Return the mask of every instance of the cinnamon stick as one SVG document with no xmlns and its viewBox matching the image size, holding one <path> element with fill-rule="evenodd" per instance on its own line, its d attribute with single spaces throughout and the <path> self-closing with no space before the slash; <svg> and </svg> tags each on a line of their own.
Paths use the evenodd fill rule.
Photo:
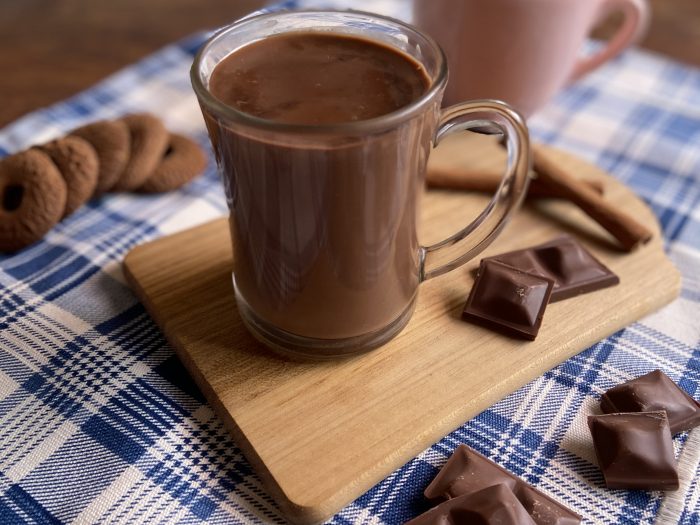
<svg viewBox="0 0 700 525">
<path fill-rule="evenodd" d="M 458 173 L 452 170 L 439 169 L 431 168 L 426 175 L 426 180 L 428 188 L 447 189 L 492 193 L 496 191 L 501 181 L 502 174 L 484 170 L 469 172 L 462 171 Z M 535 178 L 530 181 L 526 197 L 533 198 L 567 198 L 558 186 L 552 186 L 540 178 Z M 604 184 L 597 180 L 585 180 L 581 182 L 597 194 L 603 194 Z"/>
<path fill-rule="evenodd" d="M 603 227 L 615 238 L 626 251 L 630 251 L 639 245 L 648 242 L 653 236 L 651 231 L 632 217 L 617 208 L 614 204 L 607 201 L 585 184 L 571 175 L 547 155 L 540 146 L 533 145 L 532 149 L 533 159 L 533 168 L 539 180 L 552 188 L 575 204 Z"/>
</svg>

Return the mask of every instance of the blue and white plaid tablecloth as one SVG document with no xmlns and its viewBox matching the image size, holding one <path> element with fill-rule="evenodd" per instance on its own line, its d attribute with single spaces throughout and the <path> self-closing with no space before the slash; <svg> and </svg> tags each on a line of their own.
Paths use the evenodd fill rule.
<svg viewBox="0 0 700 525">
<path fill-rule="evenodd" d="M 120 263 L 125 254 L 137 244 L 225 214 L 223 194 L 212 161 L 205 176 L 177 192 L 159 196 L 119 194 L 97 198 L 55 228 L 41 242 L 17 254 L 0 257 L 0 523 L 276 523 L 283 520 L 254 473 L 123 278 Z M 632 50 L 567 90 L 530 121 L 534 137 L 587 158 L 634 188 L 651 206 L 662 224 L 668 253 L 683 275 L 682 296 L 669 306 L 588 349 L 504 399 L 428 449 L 335 516 L 330 523 L 401 523 L 425 509 L 421 492 L 458 443 L 465 442 L 582 514 L 587 524 L 700 523 L 700 432 L 676 438 L 682 488 L 670 494 L 606 490 L 593 456 L 584 418 L 607 388 L 659 367 L 697 398 L 700 381 L 700 71 L 645 53 Z M 188 134 L 208 148 L 207 136 L 187 75 L 194 53 L 205 37 L 201 34 L 162 50 L 71 99 L 33 113 L 0 131 L 0 156 L 52 138 L 86 122 L 136 111 L 152 111 L 161 116 L 169 128 Z M 406 4 L 399 0 L 343 3 L 404 17 Z"/>
</svg>

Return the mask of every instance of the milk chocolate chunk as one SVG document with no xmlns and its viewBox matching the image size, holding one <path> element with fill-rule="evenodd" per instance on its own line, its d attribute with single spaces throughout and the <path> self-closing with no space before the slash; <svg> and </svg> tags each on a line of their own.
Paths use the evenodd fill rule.
<svg viewBox="0 0 700 525">
<path fill-rule="evenodd" d="M 487 260 L 496 260 L 524 271 L 555 280 L 550 302 L 555 302 L 615 285 L 619 283 L 619 278 L 592 255 L 580 244 L 570 236 L 563 236 L 544 244 L 521 250 L 506 253 L 487 258 Z"/>
<path fill-rule="evenodd" d="M 665 374 L 661 370 L 656 370 L 647 374 L 612 388 L 603 394 L 601 401 L 601 410 L 605 413 L 665 411 L 669 422 L 671 434 L 694 428 L 700 424 L 700 404 L 677 385 Z"/>
<path fill-rule="evenodd" d="M 612 489 L 677 490 L 679 483 L 673 444 L 668 420 L 665 411 L 652 412 L 622 413 L 588 417 L 588 424 L 592 435 L 599 466 L 603 473 L 606 486 Z"/>
<path fill-rule="evenodd" d="M 535 523 L 507 485 L 499 483 L 469 494 L 448 500 L 410 521 L 405 525 L 460 525 L 464 524 L 485 525 L 535 525 Z"/>
<path fill-rule="evenodd" d="M 534 340 L 539 330 L 544 312 L 555 282 L 550 278 L 521 270 L 494 260 L 483 260 L 476 280 L 462 314 L 463 318 L 489 327 L 501 332 L 518 337 Z"/>
<path fill-rule="evenodd" d="M 497 485 L 509 488 L 536 525 L 576 525 L 581 523 L 581 518 L 575 513 L 540 491 L 521 480 L 516 476 L 466 445 L 459 445 L 445 465 L 424 492 L 425 497 L 432 500 L 450 500 L 479 491 L 487 487 Z"/>
<path fill-rule="evenodd" d="M 523 506 L 529 515 L 537 525 L 577 525 L 581 523 L 581 518 L 576 514 L 564 506 L 539 491 L 533 487 L 522 482 L 516 486 L 515 494 L 517 498 Z"/>
</svg>

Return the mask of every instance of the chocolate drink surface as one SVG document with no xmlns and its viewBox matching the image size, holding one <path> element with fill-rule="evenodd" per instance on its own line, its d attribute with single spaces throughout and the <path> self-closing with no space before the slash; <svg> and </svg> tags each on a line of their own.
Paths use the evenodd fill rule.
<svg viewBox="0 0 700 525">
<path fill-rule="evenodd" d="M 213 95 L 231 107 L 258 117 L 279 122 L 302 124 L 331 124 L 370 119 L 390 113 L 411 103 L 425 93 L 429 81 L 421 66 L 412 58 L 384 45 L 355 37 L 320 33 L 300 32 L 271 37 L 248 45 L 234 52 L 217 65 L 210 80 L 210 89 Z"/>
<path fill-rule="evenodd" d="M 348 129 L 347 125 L 388 115 L 419 100 L 429 88 L 429 77 L 416 61 L 397 50 L 369 40 L 336 34 L 301 32 L 269 37 L 235 50 L 215 67 L 209 87 L 213 95 L 230 107 L 267 121 L 306 126 L 294 136 L 275 131 L 274 126 L 226 124 L 204 112 L 229 201 L 231 234 L 234 248 L 234 278 L 239 302 L 254 312 L 260 323 L 268 323 L 298 336 L 322 339 L 350 338 L 377 331 L 411 310 L 419 277 L 419 252 L 416 234 L 416 210 L 438 109 L 420 112 L 400 125 L 377 126 L 375 132 Z"/>
</svg>

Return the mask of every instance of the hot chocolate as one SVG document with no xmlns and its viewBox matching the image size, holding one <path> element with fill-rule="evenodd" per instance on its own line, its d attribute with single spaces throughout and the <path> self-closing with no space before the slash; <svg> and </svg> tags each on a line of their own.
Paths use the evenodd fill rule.
<svg viewBox="0 0 700 525">
<path fill-rule="evenodd" d="M 366 12 L 307 10 L 274 12 L 245 18 L 216 33 L 198 52 L 191 71 L 192 84 L 203 112 L 227 194 L 234 259 L 233 271 L 238 313 L 253 335 L 270 347 L 290 354 L 316 358 L 355 354 L 382 345 L 400 332 L 411 316 L 420 283 L 455 269 L 487 247 L 519 204 L 526 188 L 529 164 L 527 128 L 514 110 L 495 100 L 465 102 L 441 112 L 440 107 L 448 75 L 443 53 L 434 41 L 406 23 Z M 420 247 L 417 237 L 418 203 L 431 143 L 449 134 L 484 125 L 486 121 L 503 131 L 508 157 L 501 187 L 483 213 L 448 238 L 429 246 Z"/>
<path fill-rule="evenodd" d="M 209 91 L 226 105 L 260 119 L 300 126 L 293 137 L 252 122 L 246 126 L 220 121 L 211 113 L 203 110 L 229 198 L 231 232 L 234 248 L 234 276 L 238 297 L 262 322 L 305 338 L 340 339 L 360 336 L 380 330 L 410 312 L 419 279 L 419 247 L 416 235 L 417 201 L 439 107 L 422 111 L 398 124 L 377 127 L 373 134 L 347 125 L 401 111 L 424 96 L 431 80 L 419 62 L 391 47 L 358 37 L 307 31 L 268 37 L 235 50 L 215 67 L 209 83 Z"/>
<path fill-rule="evenodd" d="M 213 95 L 231 107 L 258 117 L 279 122 L 299 124 L 331 124 L 370 119 L 390 113 L 411 103 L 424 94 L 430 82 L 421 65 L 409 56 L 380 43 L 355 37 L 317 32 L 292 32 L 258 41 L 238 49 L 218 64 L 211 76 L 209 88 Z"/>
</svg>

